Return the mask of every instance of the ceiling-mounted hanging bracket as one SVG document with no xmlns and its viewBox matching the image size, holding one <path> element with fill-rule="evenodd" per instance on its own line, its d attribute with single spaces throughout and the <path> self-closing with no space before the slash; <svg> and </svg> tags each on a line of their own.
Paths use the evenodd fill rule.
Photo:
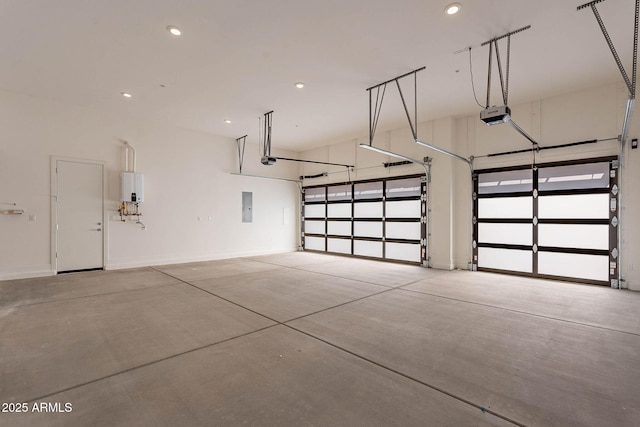
<svg viewBox="0 0 640 427">
<path fill-rule="evenodd" d="M 526 26 L 491 39 L 482 43 L 481 46 L 489 45 L 489 55 L 487 79 L 487 95 L 485 108 L 489 108 L 491 105 L 490 99 L 491 91 L 491 82 L 493 65 L 492 60 L 495 52 L 496 62 L 500 79 L 503 102 L 504 107 L 508 105 L 509 76 L 510 68 L 510 46 L 511 36 L 532 28 L 530 24 Z M 506 38 L 507 40 L 507 47 L 505 68 L 503 73 L 503 63 L 500 56 L 499 41 Z"/>
<path fill-rule="evenodd" d="M 247 135 L 242 136 L 236 139 L 236 143 L 238 152 L 239 160 L 239 173 L 242 174 L 243 163 L 244 159 L 245 148 Z"/>
<path fill-rule="evenodd" d="M 271 156 L 272 125 L 273 115 L 273 110 L 264 114 L 264 117 L 262 125 L 262 152 L 261 163 L 265 165 L 271 165 L 275 163 L 275 158 Z"/>
<path fill-rule="evenodd" d="M 595 5 L 606 0 L 595 0 L 577 7 L 577 11 L 590 7 L 593 12 L 612 54 L 631 96 L 635 98 L 636 80 L 637 56 L 638 23 L 640 0 L 636 0 L 635 5 L 635 21 L 634 40 L 632 77 L 630 79 L 617 52 L 604 23 Z"/>
<path fill-rule="evenodd" d="M 640 9 L 640 0 L 635 1 L 634 39 L 633 44 L 632 70 L 630 79 L 626 71 L 611 39 L 604 23 L 595 5 L 605 0 L 595 0 L 577 7 L 578 12 L 579 11 L 588 7 L 592 10 L 610 50 L 628 89 L 629 93 L 622 130 L 620 137 L 620 141 L 624 145 L 628 136 L 628 131 L 635 103 L 636 87 L 637 65 L 638 32 Z"/>
<path fill-rule="evenodd" d="M 491 43 L 496 42 L 505 38 L 507 38 L 518 33 L 522 32 L 531 28 L 531 24 L 521 28 L 507 33 L 489 40 L 482 43 L 481 42 L 481 46 L 484 46 Z M 603 1 L 605 0 L 600 0 Z"/>
<path fill-rule="evenodd" d="M 409 123 L 414 139 L 417 139 L 417 73 L 425 69 L 427 67 L 422 67 L 366 89 L 369 93 L 369 145 L 371 146 L 373 142 L 387 85 L 395 82 L 402 101 L 403 107 Z M 414 95 L 413 118 L 407 104 L 401 87 L 399 82 L 402 78 L 413 76 L 414 80 L 413 89 L 414 87 Z M 375 102 L 374 99 L 374 90 L 375 92 Z"/>
<path fill-rule="evenodd" d="M 374 137 L 387 84 L 395 82 L 405 111 L 414 140 L 417 140 L 417 73 L 425 69 L 427 67 L 422 67 L 366 89 L 369 93 L 369 144 L 359 144 L 359 147 L 400 159 L 404 161 L 419 165 L 423 167 L 427 176 L 430 174 L 430 170 L 431 162 L 422 161 L 373 146 Z M 413 111 L 413 119 L 407 104 L 399 80 L 413 75 L 414 102 Z M 375 104 L 373 101 L 373 91 L 376 90 Z"/>
<path fill-rule="evenodd" d="M 260 143 L 262 148 L 261 153 L 262 154 L 261 163 L 265 165 L 271 165 L 275 164 L 277 160 L 281 160 L 308 163 L 336 166 L 347 167 L 348 172 L 355 167 L 352 165 L 326 162 L 282 157 L 272 156 L 271 153 L 273 110 L 264 114 L 264 119 L 260 122 L 261 132 L 261 141 Z"/>
<path fill-rule="evenodd" d="M 515 123 L 511 117 L 511 111 L 508 105 L 509 89 L 510 65 L 511 36 L 532 28 L 528 25 L 519 29 L 510 32 L 482 43 L 481 46 L 489 45 L 489 56 L 487 76 L 487 92 L 485 109 L 481 111 L 480 116 L 481 120 L 489 126 L 504 123 L 508 124 L 533 144 L 536 148 L 539 147 L 538 142 L 534 139 L 519 126 Z M 493 62 L 494 51 L 499 75 L 501 88 L 502 106 L 491 106 L 491 89 Z M 507 39 L 506 50 L 506 57 L 504 67 L 500 54 L 500 50 L 498 42 L 503 39 Z"/>
</svg>

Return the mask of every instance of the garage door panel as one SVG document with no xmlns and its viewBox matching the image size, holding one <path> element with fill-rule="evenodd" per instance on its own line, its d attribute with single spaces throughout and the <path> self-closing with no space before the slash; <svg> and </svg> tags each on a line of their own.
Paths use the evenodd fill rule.
<svg viewBox="0 0 640 427">
<path fill-rule="evenodd" d="M 478 266 L 482 268 L 486 268 L 520 272 L 533 273 L 533 251 L 509 249 L 482 247 L 478 249 Z"/>
<path fill-rule="evenodd" d="M 382 238 L 383 234 L 383 226 L 382 222 L 358 222 L 358 221 L 354 223 L 354 236 L 361 237 Z"/>
<path fill-rule="evenodd" d="M 518 219 L 526 219 L 533 218 L 533 197 L 497 197 L 495 198 L 480 198 L 478 201 L 478 218 L 485 219 L 503 219 L 507 218 Z"/>
<path fill-rule="evenodd" d="M 326 205 L 323 204 L 319 205 L 305 205 L 304 210 L 306 219 L 307 218 L 325 218 L 325 206 Z"/>
<path fill-rule="evenodd" d="M 342 239 L 328 238 L 327 241 L 327 251 L 330 252 L 349 254 L 351 253 L 351 239 Z"/>
<path fill-rule="evenodd" d="M 307 220 L 305 221 L 304 222 L 304 229 L 305 233 L 314 234 L 325 234 L 325 222 L 323 221 L 317 221 Z"/>
<path fill-rule="evenodd" d="M 358 240 L 354 240 L 354 255 L 366 256 L 371 257 L 382 258 L 383 254 L 383 243 L 381 242 L 370 241 Z"/>
<path fill-rule="evenodd" d="M 381 218 L 383 215 L 383 202 L 363 202 L 359 203 L 354 203 L 354 218 Z"/>
<path fill-rule="evenodd" d="M 332 235 L 351 236 L 351 221 L 327 221 L 327 234 Z"/>
<path fill-rule="evenodd" d="M 421 215 L 421 204 L 420 200 L 406 200 L 404 201 L 395 201 L 386 203 L 386 218 L 419 218 Z"/>
<path fill-rule="evenodd" d="M 406 261 L 416 262 L 420 262 L 420 249 L 421 249 L 419 244 L 395 243 L 387 242 L 385 248 L 386 254 L 386 258 L 391 259 Z"/>
<path fill-rule="evenodd" d="M 391 239 L 399 239 L 416 240 L 420 239 L 421 231 L 421 223 L 417 222 L 386 222 L 386 238 Z"/>
<path fill-rule="evenodd" d="M 556 195 L 539 196 L 539 218 L 544 219 L 548 218 L 557 219 L 609 219 L 609 195 L 605 193 L 599 194 Z"/>
<path fill-rule="evenodd" d="M 327 218 L 351 218 L 351 203 L 340 203 L 338 204 L 329 204 L 327 207 Z"/>
<path fill-rule="evenodd" d="M 478 226 L 478 239 L 479 243 L 509 244 L 520 245 L 533 245 L 533 224 L 503 223 L 480 223 Z"/>
<path fill-rule="evenodd" d="M 567 277 L 601 281 L 608 281 L 609 277 L 609 257 L 605 255 L 592 255 L 569 253 L 539 252 L 538 257 L 538 270 L 539 274 Z"/>
<path fill-rule="evenodd" d="M 580 249 L 594 249 L 607 250 L 609 246 L 609 226 L 605 224 L 596 225 L 592 224 L 540 224 L 538 229 L 539 235 L 539 246 L 575 248 Z"/>
<path fill-rule="evenodd" d="M 325 238 L 305 236 L 305 249 L 323 251 L 325 250 Z"/>
</svg>

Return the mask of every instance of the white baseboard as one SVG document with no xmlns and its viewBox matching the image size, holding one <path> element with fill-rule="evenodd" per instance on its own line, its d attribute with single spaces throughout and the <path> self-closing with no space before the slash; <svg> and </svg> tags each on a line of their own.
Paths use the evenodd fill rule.
<svg viewBox="0 0 640 427">
<path fill-rule="evenodd" d="M 297 247 L 293 247 L 288 249 L 280 249 L 268 251 L 237 252 L 203 255 L 205 256 L 179 257 L 142 257 L 135 260 L 125 259 L 127 260 L 115 260 L 111 259 L 105 269 L 108 270 L 113 270 L 154 266 L 173 264 L 178 264 L 194 262 L 198 262 L 219 260 L 276 254 L 280 253 L 295 252 Z"/>
<path fill-rule="evenodd" d="M 455 268 L 453 264 L 447 264 L 431 263 L 430 267 L 434 269 L 444 270 L 451 271 Z"/>
<path fill-rule="evenodd" d="M 47 264 L 48 265 L 31 266 L 19 267 L 3 269 L 0 269 L 0 280 L 9 280 L 30 278 L 51 276 L 55 275 L 55 271 L 52 270 L 51 265 Z"/>
</svg>

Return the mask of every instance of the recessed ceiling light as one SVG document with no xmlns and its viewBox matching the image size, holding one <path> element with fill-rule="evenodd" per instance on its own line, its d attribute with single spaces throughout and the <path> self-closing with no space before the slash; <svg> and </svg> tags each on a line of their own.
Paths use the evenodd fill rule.
<svg viewBox="0 0 640 427">
<path fill-rule="evenodd" d="M 167 29 L 171 34 L 175 36 L 179 36 L 182 34 L 180 29 L 174 26 L 168 26 Z"/>
<path fill-rule="evenodd" d="M 121 95 L 126 98 L 130 98 L 133 96 L 130 93 L 126 92 L 121 92 Z"/>
<path fill-rule="evenodd" d="M 226 119 L 225 118 L 224 123 L 229 124 L 231 124 L 232 123 L 230 119 Z"/>
<path fill-rule="evenodd" d="M 305 84 L 302 82 L 296 82 L 295 84 L 296 88 L 300 89 L 304 88 Z"/>
<path fill-rule="evenodd" d="M 446 5 L 445 11 L 448 15 L 452 15 L 458 13 L 461 9 L 461 4 L 457 3 L 452 3 L 447 6 Z"/>
</svg>

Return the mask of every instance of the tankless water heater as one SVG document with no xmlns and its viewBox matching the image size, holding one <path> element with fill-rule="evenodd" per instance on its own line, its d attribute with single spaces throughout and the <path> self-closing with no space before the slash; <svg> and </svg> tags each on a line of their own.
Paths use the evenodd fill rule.
<svg viewBox="0 0 640 427">
<path fill-rule="evenodd" d="M 128 172 L 123 172 L 121 175 L 121 202 L 144 202 L 144 176 L 142 173 Z"/>
</svg>

